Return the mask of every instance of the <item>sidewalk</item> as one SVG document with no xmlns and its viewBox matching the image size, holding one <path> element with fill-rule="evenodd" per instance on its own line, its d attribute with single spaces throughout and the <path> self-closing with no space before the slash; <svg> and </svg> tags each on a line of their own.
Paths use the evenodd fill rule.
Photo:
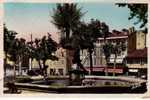
<svg viewBox="0 0 150 100">
<path fill-rule="evenodd" d="M 22 91 L 21 94 L 26 94 L 30 95 L 39 94 L 51 94 L 49 93 L 40 92 L 34 91 L 24 90 L 20 90 Z"/>
</svg>

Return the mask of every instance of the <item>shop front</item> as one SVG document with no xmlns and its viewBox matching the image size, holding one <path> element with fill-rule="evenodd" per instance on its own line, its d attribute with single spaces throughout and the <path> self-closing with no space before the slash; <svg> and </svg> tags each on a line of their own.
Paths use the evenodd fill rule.
<svg viewBox="0 0 150 100">
<path fill-rule="evenodd" d="M 115 73 L 115 75 L 124 75 L 126 72 L 126 68 L 121 66 L 119 67 L 113 67 L 107 66 L 109 67 L 105 66 L 101 67 L 102 66 L 98 67 L 100 66 L 94 66 L 93 69 L 93 74 L 96 75 L 105 75 L 106 72 L 108 72 L 108 75 L 112 76 L 113 73 Z M 89 73 L 90 71 L 90 67 L 85 67 L 85 68 Z"/>
<path fill-rule="evenodd" d="M 128 72 L 128 76 L 132 76 L 142 78 L 147 79 L 147 68 L 129 68 Z"/>
</svg>

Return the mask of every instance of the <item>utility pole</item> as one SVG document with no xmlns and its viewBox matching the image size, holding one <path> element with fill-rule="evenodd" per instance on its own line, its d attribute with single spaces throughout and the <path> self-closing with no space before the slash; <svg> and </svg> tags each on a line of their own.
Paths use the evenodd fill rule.
<svg viewBox="0 0 150 100">
<path fill-rule="evenodd" d="M 32 64 L 33 58 L 31 58 L 33 57 L 29 58 L 29 70 L 32 70 Z M 31 36 L 31 46 L 33 46 L 32 43 L 33 45 L 32 37 L 32 33 Z"/>
</svg>

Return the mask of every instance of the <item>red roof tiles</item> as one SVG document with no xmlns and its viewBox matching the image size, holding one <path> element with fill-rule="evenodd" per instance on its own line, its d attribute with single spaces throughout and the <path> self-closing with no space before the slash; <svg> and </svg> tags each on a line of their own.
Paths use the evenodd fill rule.
<svg viewBox="0 0 150 100">
<path fill-rule="evenodd" d="M 128 36 L 128 32 L 124 32 L 113 30 L 111 34 L 108 36 L 113 37 L 126 36 Z"/>
</svg>

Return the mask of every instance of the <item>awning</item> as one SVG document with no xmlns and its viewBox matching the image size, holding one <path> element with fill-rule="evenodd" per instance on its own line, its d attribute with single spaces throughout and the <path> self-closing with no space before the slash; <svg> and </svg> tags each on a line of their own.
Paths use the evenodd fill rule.
<svg viewBox="0 0 150 100">
<path fill-rule="evenodd" d="M 119 73 L 123 73 L 124 69 L 123 67 L 116 67 L 115 69 L 112 67 L 108 67 L 104 66 L 106 67 L 93 67 L 93 71 L 98 72 L 106 72 L 106 71 L 110 73 L 114 73 L 112 72 Z M 83 67 L 88 71 L 90 71 L 90 67 Z"/>
</svg>

